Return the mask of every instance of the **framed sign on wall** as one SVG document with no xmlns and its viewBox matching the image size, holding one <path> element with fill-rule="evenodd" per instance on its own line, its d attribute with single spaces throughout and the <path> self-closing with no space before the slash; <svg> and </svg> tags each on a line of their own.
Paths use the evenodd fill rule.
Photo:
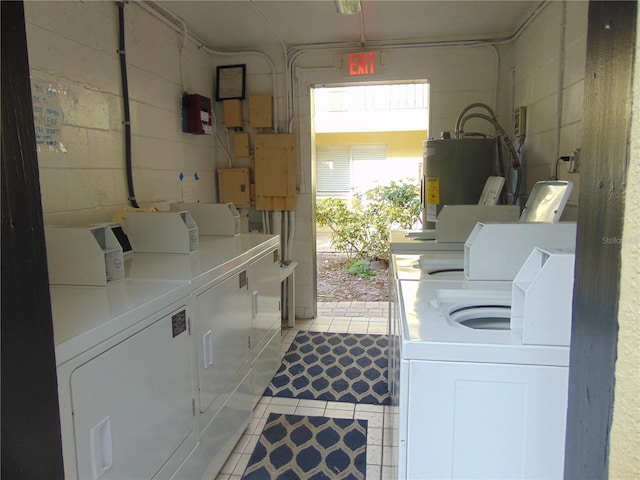
<svg viewBox="0 0 640 480">
<path fill-rule="evenodd" d="M 234 99 L 239 99 L 241 100 L 245 98 L 245 87 L 246 65 L 243 64 L 239 65 L 234 65 L 218 66 L 216 72 L 216 100 L 219 101 Z"/>
</svg>

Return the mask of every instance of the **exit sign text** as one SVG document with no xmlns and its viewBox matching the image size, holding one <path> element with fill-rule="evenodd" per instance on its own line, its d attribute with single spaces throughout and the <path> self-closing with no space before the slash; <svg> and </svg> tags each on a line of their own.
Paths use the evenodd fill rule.
<svg viewBox="0 0 640 480">
<path fill-rule="evenodd" d="M 352 53 L 348 55 L 348 72 L 350 76 L 371 75 L 375 73 L 376 53 L 374 52 L 361 52 L 359 53 Z"/>
</svg>

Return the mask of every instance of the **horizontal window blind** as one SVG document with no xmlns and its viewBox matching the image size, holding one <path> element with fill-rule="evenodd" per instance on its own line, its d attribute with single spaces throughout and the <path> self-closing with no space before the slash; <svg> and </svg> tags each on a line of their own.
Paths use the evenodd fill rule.
<svg viewBox="0 0 640 480">
<path fill-rule="evenodd" d="M 319 194 L 350 194 L 350 168 L 351 150 L 349 146 L 318 146 L 316 149 L 317 172 L 316 181 L 316 189 Z"/>
</svg>

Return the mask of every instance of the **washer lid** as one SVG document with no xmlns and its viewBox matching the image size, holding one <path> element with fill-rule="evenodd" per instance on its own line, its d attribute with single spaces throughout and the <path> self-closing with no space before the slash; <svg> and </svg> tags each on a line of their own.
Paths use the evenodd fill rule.
<svg viewBox="0 0 640 480">
<path fill-rule="evenodd" d="M 464 255 L 462 251 L 455 252 L 451 251 L 444 251 L 419 254 L 393 254 L 393 271 L 395 278 L 421 280 L 419 279 L 452 280 L 464 280 Z"/>
<path fill-rule="evenodd" d="M 569 366 L 569 347 L 524 345 L 510 329 L 487 328 L 490 315 L 504 317 L 511 305 L 511 282 L 467 281 L 422 281 L 398 280 L 400 324 L 399 331 L 401 339 L 401 356 L 406 359 L 441 361 Z M 472 328 L 473 318 L 485 318 L 477 321 L 476 327 L 485 324 L 483 328 Z"/>
</svg>

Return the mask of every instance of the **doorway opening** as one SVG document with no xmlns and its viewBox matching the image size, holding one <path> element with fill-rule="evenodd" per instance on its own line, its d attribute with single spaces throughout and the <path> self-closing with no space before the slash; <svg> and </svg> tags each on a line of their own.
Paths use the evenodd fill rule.
<svg viewBox="0 0 640 480">
<path fill-rule="evenodd" d="M 317 295 L 317 302 L 352 301 L 388 301 L 388 276 L 389 244 L 388 233 L 391 228 L 420 228 L 420 182 L 422 175 L 422 149 L 429 132 L 429 83 L 426 79 L 402 82 L 379 84 L 324 85 L 312 88 L 313 119 L 312 126 L 313 164 L 315 192 Z"/>
</svg>

